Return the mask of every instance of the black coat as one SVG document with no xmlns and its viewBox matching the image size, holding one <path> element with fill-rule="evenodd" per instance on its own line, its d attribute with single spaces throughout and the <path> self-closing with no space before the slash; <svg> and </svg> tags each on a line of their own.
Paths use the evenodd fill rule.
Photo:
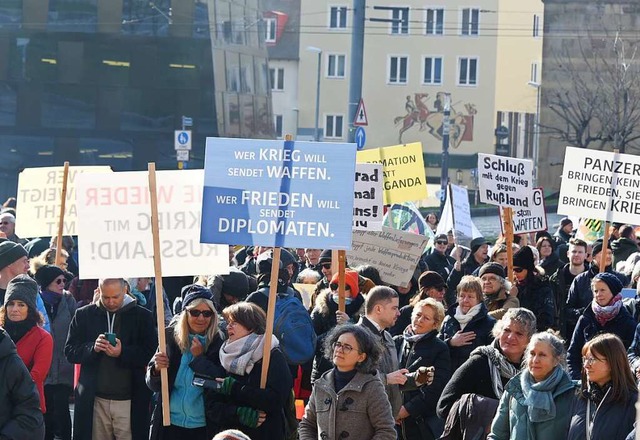
<svg viewBox="0 0 640 440">
<path fill-rule="evenodd" d="M 40 407 L 39 396 L 34 383 L 28 370 L 17 353 L 14 343 L 5 331 L 0 328 L 0 438 L 4 438 L 16 440 L 39 440 L 44 438 L 45 431 L 43 417 Z"/>
<path fill-rule="evenodd" d="M 236 380 L 228 397 L 211 390 L 206 390 L 206 411 L 207 419 L 222 430 L 231 429 L 239 429 L 254 440 L 285 439 L 285 428 L 284 411 L 285 405 L 289 405 L 292 394 L 293 381 L 285 357 L 278 348 L 274 348 L 271 353 L 266 385 L 266 389 L 260 389 L 260 382 L 262 366 L 262 359 L 255 363 L 250 373 L 244 377 L 233 374 L 227 374 Z M 236 412 L 238 407 L 249 407 L 266 412 L 266 420 L 260 427 L 253 429 L 241 424 Z"/>
<path fill-rule="evenodd" d="M 473 275 L 476 270 L 481 267 L 483 263 L 481 264 L 476 261 L 472 252 L 461 264 L 461 271 L 452 270 L 447 280 L 447 290 L 445 294 L 445 301 L 448 307 L 456 302 L 456 297 L 457 287 L 464 275 Z"/>
<path fill-rule="evenodd" d="M 572 319 L 571 325 L 568 324 L 567 307 L 567 299 L 570 286 L 575 278 L 570 271 L 570 265 L 568 262 L 549 278 L 554 293 L 555 311 L 555 328 L 559 330 L 562 337 L 566 340 L 570 340 L 577 319 Z M 584 270 L 588 269 L 585 264 Z"/>
<path fill-rule="evenodd" d="M 116 315 L 117 336 L 121 341 L 123 348 L 118 362 L 132 371 L 131 427 L 133 440 L 148 440 L 150 413 L 149 409 L 151 393 L 145 382 L 145 369 L 157 346 L 157 334 L 151 312 L 140 306 L 131 304 L 122 308 Z M 93 410 L 100 359 L 107 354 L 94 352 L 94 344 L 99 335 L 107 332 L 107 318 L 106 311 L 95 304 L 91 304 L 77 310 L 71 323 L 65 347 L 65 355 L 70 363 L 82 364 L 75 395 L 74 428 L 74 440 L 85 440 L 91 438 L 93 419 Z"/>
<path fill-rule="evenodd" d="M 598 410 L 595 415 L 592 431 L 592 439 L 621 440 L 625 440 L 634 427 L 634 423 L 636 418 L 636 412 L 635 405 L 638 399 L 638 392 L 632 392 L 627 402 L 621 403 L 611 403 L 604 401 Z M 586 417 L 587 399 L 576 397 L 572 403 L 571 411 L 572 415 L 567 440 L 586 440 Z M 592 411 L 595 411 L 596 405 L 592 403 Z"/>
<path fill-rule="evenodd" d="M 216 337 L 210 344 L 205 354 L 193 359 L 189 365 L 196 375 L 201 376 L 207 376 L 211 378 L 221 378 L 227 375 L 219 360 L 219 352 L 223 342 L 222 337 Z M 162 421 L 163 416 L 162 411 L 162 401 L 160 376 L 152 376 L 151 372 L 155 364 L 152 359 L 149 363 L 146 376 L 146 382 L 149 388 L 158 394 L 158 400 L 154 407 L 151 422 L 151 429 L 150 440 L 160 440 L 163 438 Z M 165 328 L 166 344 L 167 348 L 166 353 L 169 358 L 169 367 L 167 371 L 169 392 L 170 398 L 182 358 L 182 353 L 175 340 L 174 333 L 174 327 Z M 207 437 L 210 438 L 221 430 L 213 423 L 209 423 L 207 419 Z"/>
<path fill-rule="evenodd" d="M 476 347 L 490 344 L 493 340 L 492 330 L 496 320 L 492 317 L 488 315 L 488 311 L 484 303 L 481 303 L 481 309 L 464 328 L 463 332 L 473 331 L 477 336 L 470 345 L 455 347 L 450 345 L 451 339 L 461 328 L 460 323 L 455 319 L 455 315 L 457 304 L 452 305 L 448 310 L 442 326 L 440 332 L 439 336 L 448 346 L 451 358 L 451 365 L 452 371 L 457 370 L 469 357 L 471 353 Z"/>
<path fill-rule="evenodd" d="M 409 305 L 400 308 L 400 314 L 397 319 L 395 324 L 389 329 L 389 333 L 393 336 L 402 335 L 407 326 L 411 323 L 411 315 L 413 310 L 413 306 Z"/>
<path fill-rule="evenodd" d="M 520 302 L 520 306 L 528 309 L 534 313 L 537 319 L 537 331 L 544 331 L 553 327 L 555 320 L 555 307 L 553 291 L 547 277 L 533 276 L 528 278 L 526 284 L 518 285 L 518 298 Z"/>
<path fill-rule="evenodd" d="M 625 349 L 629 348 L 633 340 L 636 327 L 636 323 L 623 305 L 617 316 L 608 322 L 603 327 L 599 324 L 591 307 L 586 308 L 583 314 L 580 318 L 574 331 L 568 350 L 567 362 L 569 374 L 575 380 L 581 379 L 582 359 L 582 349 L 585 343 L 592 339 L 597 335 L 603 333 L 611 333 L 616 335 L 621 339 Z"/>
<path fill-rule="evenodd" d="M 422 260 L 427 264 L 428 270 L 434 271 L 441 275 L 444 280 L 447 280 L 452 270 L 455 263 L 455 259 L 449 256 L 445 255 L 434 250 Z"/>
<path fill-rule="evenodd" d="M 439 419 L 436 414 L 436 406 L 441 393 L 452 374 L 449 352 L 447 345 L 437 338 L 437 332 L 433 331 L 415 343 L 407 342 L 402 335 L 396 336 L 394 340 L 397 349 L 401 368 L 411 367 L 410 371 L 414 373 L 420 366 L 431 366 L 436 367 L 433 384 L 414 390 L 402 392 L 403 405 L 411 416 L 403 420 L 401 433 L 405 433 L 402 437 L 406 440 L 421 439 L 418 424 L 424 424 L 423 427 L 430 430 L 434 438 L 438 438 L 442 433 L 444 421 Z M 418 358 L 422 359 L 416 364 Z"/>
</svg>

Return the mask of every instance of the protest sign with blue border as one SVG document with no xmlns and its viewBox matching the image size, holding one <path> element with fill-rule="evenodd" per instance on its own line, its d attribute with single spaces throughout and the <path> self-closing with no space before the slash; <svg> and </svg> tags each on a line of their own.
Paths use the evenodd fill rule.
<svg viewBox="0 0 640 440">
<path fill-rule="evenodd" d="M 216 138 L 208 138 L 206 146 L 204 192 L 203 197 L 201 239 L 202 243 L 343 249 L 351 250 L 356 145 L 352 144 Z"/>
</svg>

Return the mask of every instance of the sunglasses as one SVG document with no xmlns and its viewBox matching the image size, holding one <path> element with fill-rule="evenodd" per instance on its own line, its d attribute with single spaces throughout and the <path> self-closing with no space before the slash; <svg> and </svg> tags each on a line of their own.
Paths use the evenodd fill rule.
<svg viewBox="0 0 640 440">
<path fill-rule="evenodd" d="M 448 243 L 448 241 L 436 241 L 436 244 L 441 245 L 447 245 Z"/>
<path fill-rule="evenodd" d="M 65 279 L 63 278 L 64 279 L 57 278 L 59 279 L 54 280 L 55 283 L 59 285 L 60 284 L 61 284 L 65 283 Z"/>
<path fill-rule="evenodd" d="M 325 269 L 330 269 L 331 267 L 331 263 L 323 263 L 325 264 L 321 264 L 320 266 Z"/>
<path fill-rule="evenodd" d="M 188 309 L 187 311 L 192 317 L 196 318 L 202 315 L 205 318 L 210 318 L 213 316 L 214 312 L 210 310 L 203 310 L 205 311 L 194 309 Z"/>
<path fill-rule="evenodd" d="M 338 291 L 339 287 L 339 285 L 333 283 L 329 285 L 329 286 L 332 291 Z M 350 287 L 349 285 L 345 285 L 345 290 L 350 291 Z"/>
<path fill-rule="evenodd" d="M 513 270 L 516 273 L 522 273 L 525 269 L 526 271 L 526 269 L 518 267 L 514 267 Z"/>
</svg>

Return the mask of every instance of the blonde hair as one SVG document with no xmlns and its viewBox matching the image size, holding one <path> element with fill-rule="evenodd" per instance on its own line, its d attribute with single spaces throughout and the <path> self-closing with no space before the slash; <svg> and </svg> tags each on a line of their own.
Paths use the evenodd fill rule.
<svg viewBox="0 0 640 440">
<path fill-rule="evenodd" d="M 412 317 L 416 314 L 419 308 L 424 307 L 429 307 L 433 310 L 434 314 L 434 319 L 436 323 L 436 327 L 439 331 L 444 320 L 445 314 L 444 306 L 438 301 L 430 297 L 419 301 L 413 306 Z"/>
<path fill-rule="evenodd" d="M 174 328 L 174 337 L 175 341 L 183 354 L 190 349 L 191 344 L 189 338 L 190 331 L 188 321 L 188 310 L 201 304 L 205 304 L 210 308 L 213 313 L 209 326 L 205 333 L 205 338 L 204 351 L 206 352 L 211 342 L 217 337 L 221 337 L 221 336 L 218 326 L 218 317 L 216 310 L 212 301 L 203 298 L 199 298 L 192 301 L 189 305 L 190 306 L 181 312 Z"/>
<path fill-rule="evenodd" d="M 37 256 L 32 258 L 29 263 L 30 265 L 30 270 L 32 274 L 36 274 L 37 270 L 46 265 L 55 265 L 56 252 L 56 248 L 49 248 L 44 251 Z M 69 254 L 66 250 L 62 249 L 61 254 L 65 260 L 69 258 Z"/>
</svg>

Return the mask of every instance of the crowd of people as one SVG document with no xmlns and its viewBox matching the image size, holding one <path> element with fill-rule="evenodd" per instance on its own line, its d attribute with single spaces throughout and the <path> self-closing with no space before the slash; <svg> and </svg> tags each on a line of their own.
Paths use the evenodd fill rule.
<svg viewBox="0 0 640 440">
<path fill-rule="evenodd" d="M 0 439 L 124 440 L 295 439 L 404 440 L 423 439 L 634 439 L 640 371 L 640 289 L 640 247 L 632 225 L 612 225 L 609 241 L 589 243 L 574 237 L 572 221 L 564 218 L 556 232 L 517 237 L 513 246 L 513 279 L 507 277 L 507 243 L 475 237 L 468 246 L 456 245 L 452 233 L 435 235 L 430 249 L 419 259 L 412 279 L 403 287 L 384 282 L 375 266 L 346 267 L 344 298 L 340 298 L 339 278 L 329 249 L 283 249 L 276 268 L 272 249 L 256 246 L 229 249 L 229 273 L 165 280 L 163 328 L 157 328 L 155 282 L 151 278 L 80 280 L 74 240 L 66 236 L 59 251 L 49 236 L 26 240 L 15 235 L 16 209 L 7 205 L 0 218 Z M 269 289 L 276 290 L 275 332 L 266 337 Z M 168 379 L 169 402 L 163 402 L 161 380 L 164 371 Z M 166 338 L 166 349 L 158 349 L 158 332 Z M 303 415 L 296 414 L 296 400 L 305 402 Z M 270 286 L 272 269 L 278 273 L 277 286 Z M 429 225 L 435 230 L 437 215 L 429 213 Z M 169 412 L 171 424 L 165 427 L 163 410 Z"/>
</svg>

